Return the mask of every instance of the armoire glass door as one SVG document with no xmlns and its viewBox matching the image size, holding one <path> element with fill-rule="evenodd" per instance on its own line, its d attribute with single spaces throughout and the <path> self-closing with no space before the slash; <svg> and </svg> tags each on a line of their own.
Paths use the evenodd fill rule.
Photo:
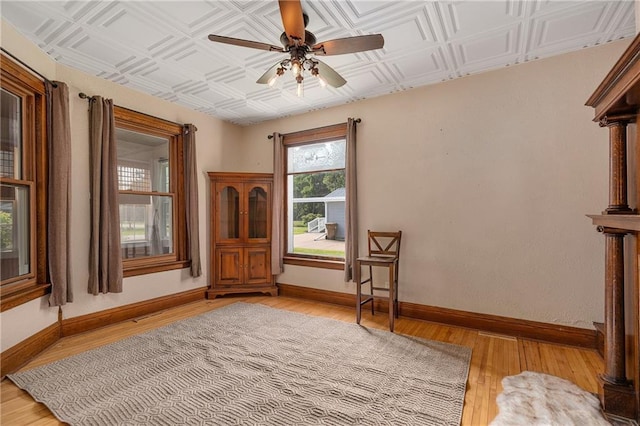
<svg viewBox="0 0 640 426">
<path fill-rule="evenodd" d="M 269 221 L 268 214 L 269 208 L 268 203 L 269 203 L 267 191 L 261 186 L 253 186 L 248 193 L 248 209 L 247 213 L 248 227 L 248 239 L 264 239 L 268 238 L 269 226 Z"/>
<path fill-rule="evenodd" d="M 218 240 L 240 239 L 240 215 L 241 211 L 240 196 L 240 191 L 235 186 L 222 184 L 218 191 L 219 196 L 218 205 Z"/>
</svg>

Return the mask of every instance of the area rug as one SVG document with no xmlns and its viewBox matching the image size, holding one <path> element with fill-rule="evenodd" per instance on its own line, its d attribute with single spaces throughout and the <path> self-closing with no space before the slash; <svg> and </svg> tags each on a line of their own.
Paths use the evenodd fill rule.
<svg viewBox="0 0 640 426">
<path fill-rule="evenodd" d="M 415 338 L 330 319 L 300 314 L 248 303 L 235 303 L 225 307 L 37 368 L 7 376 L 15 383 L 49 408 L 59 420 L 75 425 L 319 425 L 460 425 L 471 352 L 470 348 Z"/>
<path fill-rule="evenodd" d="M 517 375 L 505 377 L 502 381 L 503 391 L 496 399 L 499 410 L 498 416 L 492 421 L 491 426 L 513 426 L 517 425 L 528 426 L 573 426 L 609 426 L 610 424 L 601 413 L 599 400 L 596 396 L 582 389 L 570 381 L 554 376 L 530 371 L 526 371 Z"/>
</svg>

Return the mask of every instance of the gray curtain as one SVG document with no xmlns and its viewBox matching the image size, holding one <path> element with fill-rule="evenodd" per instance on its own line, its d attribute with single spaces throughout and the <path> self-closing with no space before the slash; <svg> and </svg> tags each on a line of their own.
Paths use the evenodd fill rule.
<svg viewBox="0 0 640 426">
<path fill-rule="evenodd" d="M 117 166 L 117 156 L 115 136 L 115 126 L 112 100 L 94 96 L 90 101 L 89 140 L 90 144 L 91 228 L 89 256 L 89 269 L 88 292 L 94 294 L 111 292 L 116 293 L 122 292 L 123 275 L 122 264 L 122 256 L 120 244 L 120 229 Z"/>
<path fill-rule="evenodd" d="M 274 157 L 272 199 L 273 203 L 272 210 L 271 254 L 271 268 L 273 276 L 284 272 L 283 260 L 284 224 L 283 200 L 284 194 L 284 183 L 285 151 L 283 145 L 283 137 L 277 132 L 273 134 Z"/>
<path fill-rule="evenodd" d="M 191 261 L 191 276 L 198 277 L 202 274 L 199 240 L 199 220 L 197 170 L 196 140 L 195 135 L 196 129 L 194 125 L 187 123 L 184 127 L 184 148 L 185 176 L 184 178 L 185 190 L 186 214 L 189 257 Z"/>
<path fill-rule="evenodd" d="M 347 122 L 346 145 L 346 190 L 345 223 L 347 234 L 345 240 L 345 282 L 356 279 L 359 272 L 355 270 L 356 262 L 358 255 L 358 223 L 357 200 L 357 180 L 356 147 L 356 121 L 350 117 Z"/>
<path fill-rule="evenodd" d="M 48 167 L 47 243 L 48 259 L 51 287 L 51 292 L 49 299 L 49 306 L 60 306 L 73 301 L 70 267 L 70 241 L 69 237 L 71 193 L 70 183 L 71 167 L 71 147 L 68 86 L 62 82 L 55 82 L 45 81 L 47 105 Z"/>
</svg>

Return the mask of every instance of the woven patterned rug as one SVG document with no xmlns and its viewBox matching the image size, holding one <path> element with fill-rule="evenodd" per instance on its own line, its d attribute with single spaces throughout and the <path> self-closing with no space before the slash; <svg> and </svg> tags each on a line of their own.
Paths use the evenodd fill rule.
<svg viewBox="0 0 640 426">
<path fill-rule="evenodd" d="M 456 425 L 460 423 L 471 352 L 469 348 L 405 336 L 334 320 L 285 311 L 254 304 L 236 303 L 37 368 L 7 376 L 18 386 L 46 405 L 57 418 L 72 425 L 310 425 L 319 424 L 342 425 Z"/>
</svg>

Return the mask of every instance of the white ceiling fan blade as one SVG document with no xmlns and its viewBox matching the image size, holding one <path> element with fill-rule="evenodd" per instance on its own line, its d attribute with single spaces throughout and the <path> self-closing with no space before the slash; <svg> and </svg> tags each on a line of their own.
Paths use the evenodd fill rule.
<svg viewBox="0 0 640 426">
<path fill-rule="evenodd" d="M 278 68 L 281 67 L 281 62 L 278 62 L 266 71 L 257 81 L 257 83 L 262 84 L 268 84 L 272 78 L 276 76 Z"/>
<path fill-rule="evenodd" d="M 343 86 L 347 81 L 341 76 L 332 68 L 328 65 L 320 61 L 314 59 L 317 64 L 316 66 L 318 70 L 318 77 L 324 79 L 325 82 L 331 86 L 337 88 Z"/>
</svg>

